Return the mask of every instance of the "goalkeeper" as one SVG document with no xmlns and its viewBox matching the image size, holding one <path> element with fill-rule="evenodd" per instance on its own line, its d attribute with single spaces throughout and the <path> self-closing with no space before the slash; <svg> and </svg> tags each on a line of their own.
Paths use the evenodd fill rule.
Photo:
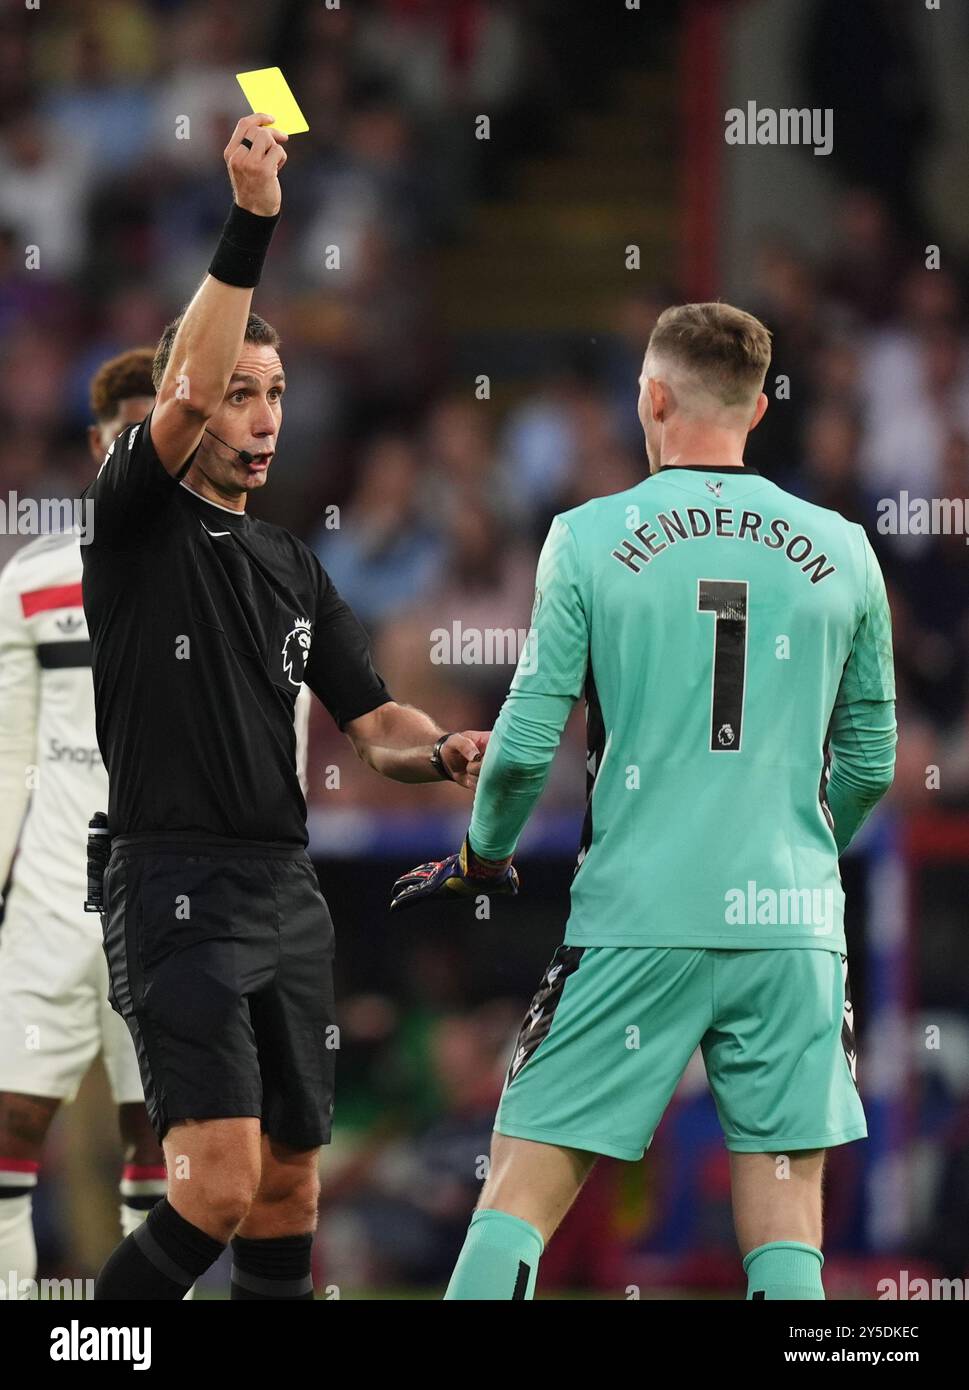
<svg viewBox="0 0 969 1390">
<path fill-rule="evenodd" d="M 564 942 L 555 952 L 519 1034 L 497 1113 L 489 1173 L 446 1295 L 450 1300 L 533 1298 L 539 1258 L 600 1153 L 631 1161 L 641 1158 L 695 1049 L 700 1046 L 729 1152 L 734 1220 L 750 1298 L 823 1300 L 821 1181 L 825 1150 L 868 1134 L 858 1088 L 838 857 L 892 781 L 896 737 L 890 619 L 882 576 L 862 528 L 782 490 L 742 462 L 746 435 L 763 417 L 771 338 L 758 319 L 722 303 L 667 309 L 651 336 L 640 380 L 639 410 L 651 472 L 638 486 L 555 517 L 539 561 L 530 641 L 485 754 L 467 838 L 459 855 L 408 873 L 394 887 L 395 911 L 458 894 L 518 891 L 511 855 L 542 787 L 572 705 L 584 693 L 587 713 L 589 795 Z"/>
</svg>

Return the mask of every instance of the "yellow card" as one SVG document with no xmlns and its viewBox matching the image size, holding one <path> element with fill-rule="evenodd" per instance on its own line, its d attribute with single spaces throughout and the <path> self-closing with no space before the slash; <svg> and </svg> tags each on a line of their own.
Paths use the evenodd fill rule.
<svg viewBox="0 0 969 1390">
<path fill-rule="evenodd" d="M 290 135 L 307 131 L 309 127 L 284 76 L 278 66 L 236 74 L 237 79 L 254 112 L 261 112 L 275 116 L 274 125 L 267 127 Z"/>
</svg>

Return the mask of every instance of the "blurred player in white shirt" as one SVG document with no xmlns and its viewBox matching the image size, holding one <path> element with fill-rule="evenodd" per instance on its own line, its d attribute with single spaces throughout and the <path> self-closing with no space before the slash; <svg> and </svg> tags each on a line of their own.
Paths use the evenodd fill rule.
<svg viewBox="0 0 969 1390">
<path fill-rule="evenodd" d="M 108 984 L 99 916 L 85 913 L 87 824 L 93 812 L 108 807 L 108 783 L 96 739 L 89 636 L 81 599 L 82 559 L 78 533 L 43 536 L 24 545 L 0 573 L 0 888 L 11 878 L 0 933 L 0 1283 L 35 1279 L 36 1255 L 31 1208 L 44 1140 L 59 1104 L 74 1100 L 85 1072 L 102 1052 L 125 1148 L 121 1188 L 121 1226 L 127 1235 L 166 1191 L 164 1159 L 148 1119 L 136 1055 L 126 1024 L 107 1002 Z M 91 384 L 91 401 L 96 423 L 89 427 L 88 444 L 96 468 L 123 427 L 143 419 L 153 405 L 152 347 L 129 351 L 102 365 Z M 309 697 L 304 687 L 295 707 L 299 770 L 304 791 Z"/>
<path fill-rule="evenodd" d="M 166 1189 L 164 1159 L 149 1124 L 135 1052 L 125 1023 L 110 1007 L 99 917 L 82 911 L 86 892 L 85 843 L 90 815 L 107 806 L 107 777 L 97 745 L 89 637 L 81 600 L 82 561 L 79 535 L 74 531 L 40 537 L 23 546 L 0 573 L 0 882 L 11 878 L 0 934 L 0 1281 L 34 1279 L 37 1273 L 31 1208 L 43 1144 L 58 1105 L 73 1100 L 92 1061 L 101 1052 L 119 1117 L 125 1159 L 121 1183 L 121 1224 L 126 1232 L 135 1228 Z M 97 423 L 89 427 L 89 448 L 96 468 L 121 429 L 144 418 L 153 405 L 152 348 L 132 350 L 104 364 L 92 382 L 91 401 Z M 24 1297 L 24 1291 L 7 1288 L 7 1297 Z"/>
</svg>

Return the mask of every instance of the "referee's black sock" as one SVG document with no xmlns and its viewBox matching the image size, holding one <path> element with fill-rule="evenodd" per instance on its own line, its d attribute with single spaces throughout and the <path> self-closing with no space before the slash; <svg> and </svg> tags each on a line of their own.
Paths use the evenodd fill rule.
<svg viewBox="0 0 969 1390">
<path fill-rule="evenodd" d="M 151 1210 L 145 1221 L 116 1247 L 97 1276 L 94 1291 L 94 1300 L 182 1300 L 197 1278 L 217 1260 L 225 1246 L 181 1216 L 165 1197 L 159 1200 Z"/>
<path fill-rule="evenodd" d="M 285 1301 L 313 1300 L 311 1267 L 313 1233 L 283 1237 L 255 1239 L 233 1236 L 231 1243 L 233 1258 L 230 1300 Z"/>
</svg>

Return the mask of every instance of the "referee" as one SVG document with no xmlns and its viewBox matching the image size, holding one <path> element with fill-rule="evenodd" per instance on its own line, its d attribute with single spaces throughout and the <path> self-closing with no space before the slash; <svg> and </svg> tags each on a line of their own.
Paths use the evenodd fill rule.
<svg viewBox="0 0 969 1390">
<path fill-rule="evenodd" d="M 394 702 L 373 667 L 364 631 L 310 551 L 287 532 L 246 515 L 247 494 L 264 485 L 276 449 L 285 385 L 277 333 L 249 308 L 279 214 L 286 136 L 268 128 L 274 118 L 260 113 L 240 120 L 224 153 L 235 200 L 208 274 L 187 309 L 163 334 L 153 363 L 157 400 L 148 416 L 119 435 L 87 495 L 93 500 L 93 539 L 84 549 L 83 599 L 92 639 L 98 741 L 109 773 L 112 852 L 104 878 L 104 937 L 112 1002 L 134 1039 L 152 1125 L 165 1150 L 169 1189 L 141 1227 L 116 1248 L 97 1277 L 95 1299 L 178 1300 L 232 1241 L 232 1299 L 312 1300 L 311 1249 L 318 1204 L 318 1150 L 330 1137 L 333 1090 L 333 926 L 306 849 L 306 810 L 295 767 L 294 704 L 304 680 L 373 769 L 400 782 L 424 782 L 446 777 L 473 788 L 488 735 L 476 731 L 446 736 L 426 714 Z"/>
</svg>

